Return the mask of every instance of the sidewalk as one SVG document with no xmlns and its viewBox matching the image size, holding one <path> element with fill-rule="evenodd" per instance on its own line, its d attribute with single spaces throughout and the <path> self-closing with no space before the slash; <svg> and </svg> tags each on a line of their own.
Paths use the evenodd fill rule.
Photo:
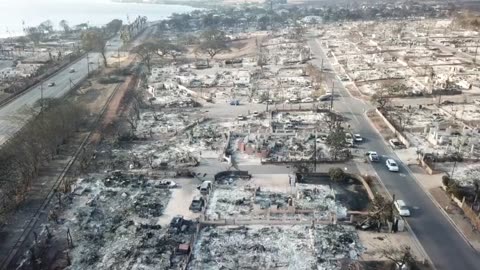
<svg viewBox="0 0 480 270">
<path fill-rule="evenodd" d="M 442 183 L 442 173 L 431 175 L 427 174 L 416 162 L 416 154 L 414 149 L 406 149 L 404 150 L 397 150 L 396 153 L 400 160 L 405 164 L 424 191 L 432 200 L 436 205 L 468 243 L 476 250 L 480 252 L 480 232 L 474 230 L 469 220 L 463 215 L 463 211 L 452 201 L 441 187 Z"/>
</svg>

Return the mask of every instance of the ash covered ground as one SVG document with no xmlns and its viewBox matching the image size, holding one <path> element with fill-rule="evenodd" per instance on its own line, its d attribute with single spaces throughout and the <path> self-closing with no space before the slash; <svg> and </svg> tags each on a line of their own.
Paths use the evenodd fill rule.
<svg viewBox="0 0 480 270">
<path fill-rule="evenodd" d="M 250 226 L 207 227 L 202 230 L 199 238 L 194 248 L 194 255 L 188 269 L 192 270 L 197 269 L 283 269 L 340 269 L 343 260 L 355 260 L 362 249 L 354 228 L 340 225 L 323 225 L 307 226 L 303 225 L 285 226 L 268 226 L 254 225 Z"/>
</svg>

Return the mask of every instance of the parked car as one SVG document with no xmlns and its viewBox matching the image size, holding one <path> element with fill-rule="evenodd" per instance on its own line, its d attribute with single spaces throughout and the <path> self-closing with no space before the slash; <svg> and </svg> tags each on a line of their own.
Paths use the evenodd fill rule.
<svg viewBox="0 0 480 270">
<path fill-rule="evenodd" d="M 172 219 L 170 223 L 170 228 L 180 229 L 182 226 L 184 222 L 184 220 L 183 216 L 179 215 L 178 215 L 173 218 Z"/>
<path fill-rule="evenodd" d="M 194 197 L 189 208 L 190 210 L 194 212 L 198 212 L 202 211 L 202 210 L 205 205 L 205 201 L 201 196 L 197 196 L 195 197 Z"/>
<path fill-rule="evenodd" d="M 174 182 L 170 180 L 162 180 L 158 183 L 158 187 L 163 188 L 176 188 L 178 185 Z"/>
<path fill-rule="evenodd" d="M 353 137 L 354 137 L 354 141 L 357 142 L 362 142 L 363 140 L 363 139 L 360 134 L 354 134 Z"/>
<path fill-rule="evenodd" d="M 305 103 L 310 103 L 314 101 L 312 98 L 308 97 L 301 100 L 303 101 L 300 102 Z"/>
<path fill-rule="evenodd" d="M 205 195 L 209 194 L 212 188 L 212 182 L 210 181 L 204 181 L 202 184 L 197 187 L 202 195 Z"/>
<path fill-rule="evenodd" d="M 327 101 L 332 99 L 333 97 L 333 95 L 331 94 L 325 94 L 321 96 L 318 98 L 318 101 Z"/>
<path fill-rule="evenodd" d="M 374 151 L 371 151 L 367 152 L 368 159 L 372 162 L 378 162 L 380 159 L 378 154 L 376 154 L 378 153 Z"/>
<path fill-rule="evenodd" d="M 402 200 L 396 200 L 394 203 L 394 205 L 400 216 L 407 217 L 411 215 L 409 210 L 404 201 Z"/>
<path fill-rule="evenodd" d="M 445 100 L 440 104 L 445 105 L 450 105 L 454 104 L 454 102 L 449 100 Z"/>
<path fill-rule="evenodd" d="M 345 133 L 345 140 L 347 145 L 349 146 L 353 146 L 354 141 L 353 137 L 351 133 Z"/>
<path fill-rule="evenodd" d="M 291 98 L 284 103 L 298 103 L 299 101 L 299 99 L 297 98 Z"/>
<path fill-rule="evenodd" d="M 398 172 L 399 170 L 399 168 L 395 161 L 396 160 L 391 159 L 387 159 L 386 161 L 386 165 L 389 171 L 394 172 Z"/>
<path fill-rule="evenodd" d="M 258 117 L 259 116 L 259 112 L 258 111 L 254 111 L 252 115 L 254 117 Z"/>
<path fill-rule="evenodd" d="M 55 82 L 50 82 L 48 85 L 48 87 L 52 87 L 56 85 Z"/>
<path fill-rule="evenodd" d="M 389 142 L 390 146 L 395 149 L 403 148 L 403 145 L 399 140 L 395 139 L 390 139 Z"/>
<path fill-rule="evenodd" d="M 239 115 L 237 118 L 238 120 L 243 121 L 247 119 L 247 117 L 242 115 Z"/>
</svg>

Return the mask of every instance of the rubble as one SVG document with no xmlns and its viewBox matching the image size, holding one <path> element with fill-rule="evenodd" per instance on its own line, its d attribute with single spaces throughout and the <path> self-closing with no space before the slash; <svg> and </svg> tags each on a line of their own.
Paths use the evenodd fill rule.
<svg viewBox="0 0 480 270">
<path fill-rule="evenodd" d="M 263 269 L 274 268 L 285 269 L 309 269 L 316 268 L 328 270 L 338 269 L 341 260 L 348 259 L 354 260 L 358 259 L 358 254 L 362 251 L 362 247 L 355 232 L 354 228 L 340 225 L 323 225 L 307 226 L 303 225 L 285 226 L 268 226 L 252 225 L 247 227 L 243 226 L 209 227 L 203 228 L 194 249 L 193 257 L 188 269 L 236 269 L 240 268 Z"/>
<path fill-rule="evenodd" d="M 188 243 L 195 226 L 191 223 L 186 222 L 187 226 L 183 232 L 173 233 L 167 232 L 167 228 L 160 226 L 157 222 L 170 198 L 170 190 L 160 187 L 159 181 L 148 179 L 141 175 L 131 175 L 115 172 L 106 176 L 94 175 L 79 180 L 74 191 L 70 206 L 65 215 L 65 227 L 69 228 L 73 238 L 72 265 L 69 269 L 102 269 L 123 268 L 127 266 L 131 269 L 175 269 L 175 265 L 179 266 L 179 261 L 175 257 L 174 251 L 179 244 Z"/>
</svg>

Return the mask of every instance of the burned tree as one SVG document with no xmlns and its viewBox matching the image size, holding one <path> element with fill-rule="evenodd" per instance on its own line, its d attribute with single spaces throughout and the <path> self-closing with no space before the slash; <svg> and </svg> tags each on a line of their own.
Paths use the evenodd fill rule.
<svg viewBox="0 0 480 270">
<path fill-rule="evenodd" d="M 152 70 L 151 69 L 151 63 L 152 57 L 156 54 L 159 46 L 152 41 L 147 41 L 133 48 L 132 51 L 134 53 L 141 58 L 142 63 L 144 63 L 147 67 L 148 71 Z"/>
<path fill-rule="evenodd" d="M 382 110 L 389 106 L 391 102 L 391 98 L 390 93 L 388 89 L 381 89 L 371 96 L 371 101 L 377 106 L 379 110 Z"/>
<path fill-rule="evenodd" d="M 99 52 L 102 56 L 105 68 L 106 67 L 108 67 L 108 64 L 106 56 L 106 47 L 107 41 L 104 33 L 99 30 L 89 30 L 82 33 L 81 38 L 82 46 L 85 51 L 94 51 Z"/>
<path fill-rule="evenodd" d="M 408 246 L 403 246 L 399 248 L 389 248 L 382 250 L 382 256 L 389 260 L 393 263 L 395 268 L 393 269 L 418 269 L 417 262 L 417 261 L 411 250 L 412 249 Z"/>
<path fill-rule="evenodd" d="M 341 126 L 337 124 L 331 131 L 328 135 L 326 141 L 327 145 L 330 147 L 332 155 L 334 160 L 337 160 L 339 155 L 346 149 L 346 136 L 345 132 Z"/>
</svg>

